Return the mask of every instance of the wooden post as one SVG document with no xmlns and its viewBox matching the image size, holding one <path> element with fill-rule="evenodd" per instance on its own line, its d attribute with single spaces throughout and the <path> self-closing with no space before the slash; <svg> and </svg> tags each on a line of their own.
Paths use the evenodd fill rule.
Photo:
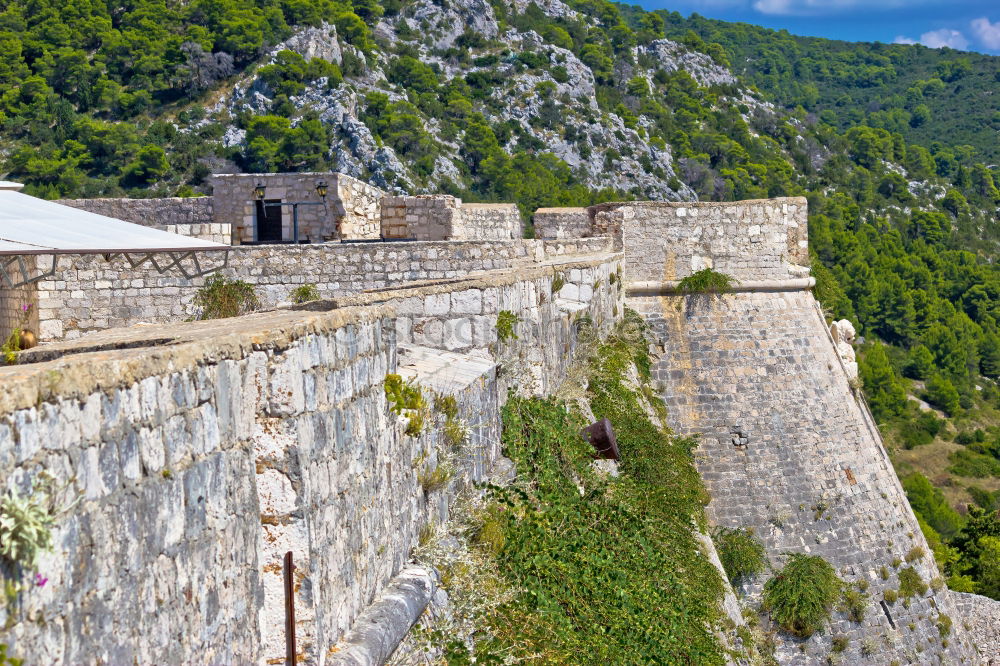
<svg viewBox="0 0 1000 666">
<path fill-rule="evenodd" d="M 288 551 L 284 557 L 285 626 L 286 640 L 286 666 L 295 666 L 296 660 L 295 612 L 294 599 L 294 568 L 292 551 Z"/>
</svg>

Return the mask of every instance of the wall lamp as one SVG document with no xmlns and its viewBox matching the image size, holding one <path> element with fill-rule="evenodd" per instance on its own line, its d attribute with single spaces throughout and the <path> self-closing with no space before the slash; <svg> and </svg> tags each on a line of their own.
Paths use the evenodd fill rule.
<svg viewBox="0 0 1000 666">
<path fill-rule="evenodd" d="M 265 196 L 265 185 L 262 183 L 257 183 L 253 191 L 254 198 L 257 200 L 263 200 Z"/>
<path fill-rule="evenodd" d="M 318 181 L 315 188 L 317 193 L 320 197 L 325 199 L 328 191 L 328 186 L 326 181 Z"/>
</svg>

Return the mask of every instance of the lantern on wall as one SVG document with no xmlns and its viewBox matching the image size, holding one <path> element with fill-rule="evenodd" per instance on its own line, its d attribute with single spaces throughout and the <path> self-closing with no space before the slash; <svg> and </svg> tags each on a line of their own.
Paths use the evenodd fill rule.
<svg viewBox="0 0 1000 666">
<path fill-rule="evenodd" d="M 265 195 L 265 185 L 262 183 L 257 183 L 253 191 L 254 198 L 257 200 L 263 200 Z"/>
<path fill-rule="evenodd" d="M 328 186 L 326 181 L 318 181 L 315 188 L 317 193 L 320 197 L 325 199 L 328 191 Z"/>
</svg>

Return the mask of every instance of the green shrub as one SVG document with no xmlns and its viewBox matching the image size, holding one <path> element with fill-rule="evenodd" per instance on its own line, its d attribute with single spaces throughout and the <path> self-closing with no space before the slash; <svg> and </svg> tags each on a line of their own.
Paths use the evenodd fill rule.
<svg viewBox="0 0 1000 666">
<path fill-rule="evenodd" d="M 886 589 L 883 593 L 883 598 L 888 604 L 893 604 L 897 601 L 898 597 L 898 591 L 890 589 Z"/>
<path fill-rule="evenodd" d="M 927 591 L 928 587 L 919 574 L 913 567 L 906 567 L 900 571 L 898 575 L 900 584 L 899 592 L 902 597 L 907 598 L 917 595 L 924 595 Z"/>
<path fill-rule="evenodd" d="M 260 303 L 253 286 L 248 283 L 238 279 L 229 279 L 222 275 L 217 274 L 209 278 L 206 282 L 197 292 L 194 299 L 194 304 L 202 309 L 199 319 L 206 320 L 239 316 L 260 309 Z"/>
<path fill-rule="evenodd" d="M 793 553 L 784 567 L 764 585 L 763 606 L 782 629 L 797 636 L 808 637 L 820 629 L 829 618 L 832 607 L 841 593 L 842 583 L 831 565 L 821 557 Z"/>
<path fill-rule="evenodd" d="M 845 651 L 849 644 L 850 640 L 848 636 L 840 635 L 832 637 L 832 644 L 831 648 L 834 653 L 841 653 Z"/>
<path fill-rule="evenodd" d="M 926 551 L 922 547 L 918 546 L 912 547 L 905 556 L 905 562 L 910 563 L 921 559 L 926 555 Z"/>
<path fill-rule="evenodd" d="M 298 304 L 319 300 L 321 296 L 316 284 L 311 283 L 307 283 L 294 288 L 290 295 L 290 299 L 293 303 Z"/>
<path fill-rule="evenodd" d="M 441 463 L 429 471 L 423 471 L 418 474 L 418 481 L 422 488 L 423 492 L 427 495 L 444 487 L 454 474 L 454 468 L 449 463 Z"/>
<path fill-rule="evenodd" d="M 952 625 L 951 617 L 941 612 L 938 617 L 937 624 L 940 636 L 943 638 L 947 636 L 951 633 Z"/>
<path fill-rule="evenodd" d="M 714 294 L 725 293 L 731 290 L 735 281 L 731 276 L 715 271 L 710 268 L 705 268 L 680 280 L 676 288 L 682 293 L 710 293 Z"/>
<path fill-rule="evenodd" d="M 23 661 L 22 659 L 9 656 L 7 652 L 8 648 L 7 644 L 0 643 L 0 666 L 23 666 Z"/>
<path fill-rule="evenodd" d="M 732 529 L 718 526 L 711 534 L 727 577 L 733 585 L 738 585 L 763 571 L 766 566 L 766 552 L 763 545 L 753 535 L 751 530 L 740 528 Z"/>
<path fill-rule="evenodd" d="M 561 290 L 566 283 L 564 276 L 561 272 L 555 274 L 552 284 L 551 289 L 552 296 L 556 296 Z"/>
</svg>

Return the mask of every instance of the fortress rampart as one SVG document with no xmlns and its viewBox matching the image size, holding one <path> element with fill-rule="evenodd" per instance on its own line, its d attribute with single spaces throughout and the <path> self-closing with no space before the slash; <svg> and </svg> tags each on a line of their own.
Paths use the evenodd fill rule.
<svg viewBox="0 0 1000 666">
<path fill-rule="evenodd" d="M 850 637 L 844 663 L 978 663 L 960 608 L 977 608 L 973 631 L 994 617 L 992 606 L 964 598 L 958 607 L 940 577 L 862 397 L 851 381 L 810 288 L 804 198 L 723 204 L 611 203 L 584 209 L 549 209 L 535 216 L 540 240 L 494 240 L 489 219 L 508 219 L 504 209 L 488 209 L 476 240 L 234 248 L 226 273 L 255 284 L 267 308 L 286 302 L 291 286 L 315 282 L 326 300 L 227 320 L 182 323 L 199 282 L 129 271 L 95 257 L 76 262 L 77 275 L 41 284 L 34 296 L 44 338 L 72 338 L 27 351 L 21 365 L 0 368 L 0 480 L 23 494 L 40 485 L 43 470 L 83 498 L 57 520 L 55 546 L 39 565 L 50 581 L 0 611 L 0 640 L 33 662 L 259 662 L 280 658 L 283 649 L 280 556 L 291 549 L 300 564 L 296 587 L 299 644 L 308 663 L 381 663 L 425 606 L 437 583 L 434 572 L 406 565 L 423 526 L 446 518 L 460 489 L 510 473 L 501 454 L 499 409 L 510 390 L 546 395 L 560 383 L 577 345 L 577 323 L 584 317 L 604 333 L 620 317 L 626 304 L 643 314 L 651 328 L 655 378 L 676 432 L 700 436 L 696 461 L 712 498 L 707 510 L 712 524 L 754 528 L 775 567 L 791 552 L 822 554 L 847 581 L 866 581 L 868 598 L 862 623 L 838 609 L 828 629 L 803 642 L 778 633 L 778 658 L 782 664 L 825 664 L 833 635 Z M 390 412 L 383 386 L 387 372 L 413 379 L 428 392 L 456 396 L 471 433 L 455 453 L 445 441 L 439 414 L 418 437 L 404 434 L 405 421 Z M 732 294 L 679 294 L 678 281 L 708 266 L 737 280 Z M 899 588 L 899 571 L 911 565 L 929 588 L 906 603 L 881 604 L 882 592 Z M 500 340 L 496 323 L 503 310 L 516 317 L 516 336 Z M 455 470 L 439 487 L 427 481 L 441 465 Z M 955 620 L 947 638 L 937 630 L 941 614 Z M 357 215 L 371 210 L 365 189 L 359 189 Z M 760 583 L 742 591 L 758 600 Z M 118 328 L 143 320 L 159 325 Z"/>
<path fill-rule="evenodd" d="M 49 580 L 45 588 L 25 592 L 14 606 L 0 607 L 0 627 L 9 620 L 14 627 L 0 636 L 16 653 L 38 663 L 262 662 L 284 653 L 280 556 L 291 549 L 297 556 L 298 634 L 303 653 L 313 663 L 337 661 L 336 652 L 352 653 L 348 629 L 403 568 L 424 524 L 446 518 L 451 499 L 467 482 L 487 480 L 499 453 L 499 408 L 511 386 L 544 394 L 558 381 L 575 345 L 574 319 L 584 315 L 605 330 L 621 311 L 625 291 L 610 276 L 620 270 L 620 255 L 607 253 L 592 259 L 563 259 L 544 265 L 391 290 L 227 320 L 113 330 L 76 341 L 38 347 L 22 365 L 0 368 L 0 475 L 7 487 L 28 493 L 45 471 L 83 497 L 56 525 L 54 550 L 39 565 Z M 420 437 L 405 436 L 401 421 L 388 411 L 383 385 L 387 372 L 416 378 L 425 390 L 455 396 L 471 432 L 456 454 L 441 439 L 439 416 Z M 498 340 L 495 320 L 502 309 L 517 316 L 516 339 Z M 456 471 L 441 488 L 427 488 L 423 478 L 445 463 Z M 566 299 L 551 291 L 556 273 L 564 276 Z"/>
</svg>

